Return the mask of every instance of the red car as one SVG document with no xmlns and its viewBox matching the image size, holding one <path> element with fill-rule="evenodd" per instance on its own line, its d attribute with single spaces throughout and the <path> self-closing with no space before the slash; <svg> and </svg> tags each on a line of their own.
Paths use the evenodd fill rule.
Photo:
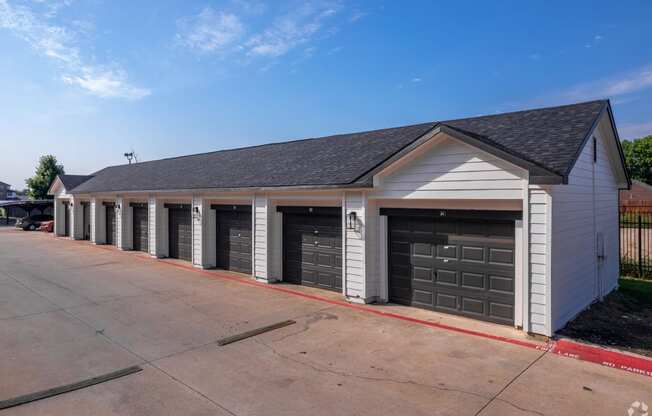
<svg viewBox="0 0 652 416">
<path fill-rule="evenodd" d="M 43 221 L 38 229 L 40 231 L 51 233 L 52 231 L 53 233 L 54 221 L 45 221 L 44 223 Z"/>
</svg>

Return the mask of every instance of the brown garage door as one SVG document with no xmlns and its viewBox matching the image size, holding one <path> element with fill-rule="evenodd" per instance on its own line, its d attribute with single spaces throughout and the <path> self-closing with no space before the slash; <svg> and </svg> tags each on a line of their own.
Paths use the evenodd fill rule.
<svg viewBox="0 0 652 416">
<path fill-rule="evenodd" d="M 132 203 L 133 221 L 133 250 L 139 251 L 148 252 L 148 213 L 147 204 L 141 203 Z"/>
<path fill-rule="evenodd" d="M 338 291 L 342 291 L 342 245 L 341 208 L 311 208 L 312 212 L 307 208 L 278 207 L 283 213 L 283 281 Z"/>
<path fill-rule="evenodd" d="M 514 324 L 514 220 L 500 218 L 515 214 L 509 213 L 497 213 L 497 219 L 484 219 L 480 213 L 437 211 L 437 216 L 389 216 L 389 301 L 445 312 L 463 315 L 483 320 L 506 324 Z M 468 216 L 471 218 L 451 218 L 449 214 L 453 216 Z M 492 213 L 484 213 L 488 218 Z"/>
<path fill-rule="evenodd" d="M 174 258 L 191 261 L 192 249 L 191 209 L 189 204 L 166 204 L 165 207 L 168 208 L 169 222 L 169 257 Z"/>
<path fill-rule="evenodd" d="M 217 267 L 224 269 L 248 274 L 252 273 L 252 215 L 251 206 L 245 205 L 212 205 L 211 208 L 216 209 L 217 237 L 216 245 L 217 255 Z"/>
<path fill-rule="evenodd" d="M 106 243 L 111 245 L 115 245 L 117 240 L 117 236 L 116 234 L 117 230 L 116 223 L 115 208 L 114 204 L 110 203 L 105 203 L 106 217 Z"/>
</svg>

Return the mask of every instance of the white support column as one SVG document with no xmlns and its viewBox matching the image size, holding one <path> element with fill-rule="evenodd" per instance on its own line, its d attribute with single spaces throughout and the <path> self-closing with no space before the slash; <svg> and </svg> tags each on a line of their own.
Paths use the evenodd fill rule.
<svg viewBox="0 0 652 416">
<path fill-rule="evenodd" d="M 168 218 L 167 211 L 164 207 L 163 201 L 154 196 L 150 196 L 148 200 L 149 228 L 148 232 L 149 236 L 149 248 L 151 256 L 159 258 L 167 257 L 169 252 L 168 249 Z"/>
<path fill-rule="evenodd" d="M 193 255 L 193 266 L 200 268 L 210 268 L 216 266 L 216 236 L 215 211 L 211 209 L 208 200 L 199 195 L 193 195 L 192 201 L 193 241 L 192 249 Z"/>
<path fill-rule="evenodd" d="M 270 272 L 270 240 L 271 234 L 270 230 L 271 216 L 274 210 L 270 198 L 266 195 L 254 195 L 253 224 L 253 275 L 259 280 L 270 283 L 275 281 Z"/>
<path fill-rule="evenodd" d="M 343 212 L 344 217 L 343 219 L 344 227 L 343 234 L 345 251 L 343 265 L 343 280 L 344 294 L 350 301 L 358 303 L 365 303 L 372 300 L 367 296 L 366 267 L 366 245 L 367 199 L 366 194 L 359 192 L 345 192 L 343 200 L 344 207 Z M 353 229 L 348 229 L 348 216 L 355 211 L 356 221 Z"/>
<path fill-rule="evenodd" d="M 73 239 L 78 240 L 83 240 L 83 206 L 81 203 L 81 201 L 73 198 L 71 201 L 71 205 L 69 208 L 71 211 L 71 224 L 70 226 L 71 230 L 70 234 Z"/>
<path fill-rule="evenodd" d="M 133 229 L 132 225 L 131 208 L 128 200 L 122 197 L 118 197 L 116 200 L 116 234 L 117 239 L 116 244 L 119 249 L 124 250 L 133 250 L 132 239 L 132 233 Z"/>
<path fill-rule="evenodd" d="M 106 207 L 102 203 L 102 201 L 94 197 L 91 200 L 91 241 L 95 244 L 106 244 L 106 219 L 105 212 Z"/>
</svg>

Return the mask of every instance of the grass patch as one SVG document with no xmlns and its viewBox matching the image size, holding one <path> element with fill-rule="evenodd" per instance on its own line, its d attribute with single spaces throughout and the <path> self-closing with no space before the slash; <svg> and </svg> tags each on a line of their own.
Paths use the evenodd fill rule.
<svg viewBox="0 0 652 416">
<path fill-rule="evenodd" d="M 649 307 L 652 307 L 652 280 L 646 280 L 627 277 L 622 277 L 619 281 L 620 286 L 619 291 L 638 300 L 640 302 L 645 304 Z"/>
</svg>

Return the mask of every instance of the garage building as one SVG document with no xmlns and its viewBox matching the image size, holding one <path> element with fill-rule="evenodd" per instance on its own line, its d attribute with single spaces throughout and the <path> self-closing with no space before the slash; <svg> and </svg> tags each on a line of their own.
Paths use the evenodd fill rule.
<svg viewBox="0 0 652 416">
<path fill-rule="evenodd" d="M 56 234 L 84 238 L 83 206 L 89 206 L 89 237 L 95 244 L 115 244 L 119 249 L 146 251 L 156 258 L 169 257 L 187 261 L 200 268 L 218 268 L 246 274 L 265 282 L 284 281 L 338 292 L 352 302 L 393 302 L 518 327 L 529 333 L 551 335 L 585 308 L 617 287 L 619 267 L 618 192 L 631 186 L 609 102 L 601 100 L 570 105 L 249 147 L 110 167 L 72 181 L 62 174 L 49 189 L 55 197 Z M 70 208 L 68 229 L 64 215 L 66 203 Z"/>
</svg>

